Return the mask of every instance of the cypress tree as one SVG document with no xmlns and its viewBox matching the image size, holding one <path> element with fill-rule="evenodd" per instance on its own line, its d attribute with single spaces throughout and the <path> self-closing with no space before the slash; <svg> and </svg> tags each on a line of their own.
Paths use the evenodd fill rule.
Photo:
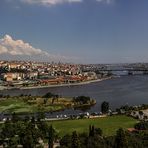
<svg viewBox="0 0 148 148">
<path fill-rule="evenodd" d="M 54 139 L 55 137 L 55 132 L 52 126 L 52 124 L 49 129 L 48 140 L 48 148 L 53 148 Z"/>
<path fill-rule="evenodd" d="M 72 141 L 71 145 L 72 143 L 71 148 L 80 148 L 80 143 L 79 138 L 76 131 L 75 130 L 72 134 Z"/>
<path fill-rule="evenodd" d="M 91 126 L 90 124 L 89 129 L 89 137 L 92 137 L 90 136 L 94 137 L 95 135 L 95 129 L 94 125 Z"/>
<path fill-rule="evenodd" d="M 108 113 L 109 109 L 109 103 L 105 101 L 101 104 L 101 112 L 104 113 Z"/>
<path fill-rule="evenodd" d="M 128 143 L 127 138 L 125 132 L 121 127 L 117 132 L 116 135 L 115 139 L 115 143 L 114 147 L 117 148 L 127 148 L 128 147 Z"/>
</svg>

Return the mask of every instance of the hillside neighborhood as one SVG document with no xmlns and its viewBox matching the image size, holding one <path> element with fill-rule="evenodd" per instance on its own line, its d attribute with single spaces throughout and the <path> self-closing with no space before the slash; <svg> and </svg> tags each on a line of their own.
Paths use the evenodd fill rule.
<svg viewBox="0 0 148 148">
<path fill-rule="evenodd" d="M 68 84 L 84 82 L 92 80 L 95 80 L 107 77 L 107 74 L 100 74 L 98 75 L 93 71 L 84 72 L 81 67 L 81 65 L 72 64 L 54 63 L 31 62 L 17 61 L 0 61 L 0 86 L 3 87 L 14 87 L 21 88 L 19 87 L 38 86 L 56 85 L 63 84 Z"/>
</svg>

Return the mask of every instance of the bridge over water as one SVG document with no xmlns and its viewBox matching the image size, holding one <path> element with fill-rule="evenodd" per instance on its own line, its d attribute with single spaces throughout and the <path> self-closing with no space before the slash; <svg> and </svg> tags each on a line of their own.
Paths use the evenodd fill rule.
<svg viewBox="0 0 148 148">
<path fill-rule="evenodd" d="M 122 72 L 126 73 L 130 75 L 135 74 L 148 74 L 148 69 L 136 68 L 114 68 L 112 69 L 97 69 L 98 72 L 102 72 L 115 73 L 121 73 L 119 72 L 123 73 Z"/>
<path fill-rule="evenodd" d="M 139 71 L 143 72 L 148 71 L 148 69 L 142 69 L 138 68 L 134 69 L 126 68 L 121 69 L 119 68 L 120 69 L 116 68 L 118 69 L 96 69 L 99 71 L 131 71 L 129 72 L 135 71 Z"/>
</svg>

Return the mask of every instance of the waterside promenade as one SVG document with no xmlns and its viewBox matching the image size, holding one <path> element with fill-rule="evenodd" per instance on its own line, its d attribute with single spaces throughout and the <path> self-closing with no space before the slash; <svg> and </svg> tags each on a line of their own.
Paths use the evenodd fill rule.
<svg viewBox="0 0 148 148">
<path fill-rule="evenodd" d="M 26 86 L 16 87 L 12 87 L 0 86 L 0 90 L 6 90 L 9 89 L 7 90 L 16 89 L 29 89 L 44 88 L 48 88 L 57 87 L 72 86 L 83 85 L 93 83 L 102 81 L 107 80 L 113 78 L 111 77 L 107 77 L 105 78 L 104 78 L 92 80 L 85 81 L 81 82 L 73 83 L 59 84 L 44 85 L 30 86 Z"/>
</svg>

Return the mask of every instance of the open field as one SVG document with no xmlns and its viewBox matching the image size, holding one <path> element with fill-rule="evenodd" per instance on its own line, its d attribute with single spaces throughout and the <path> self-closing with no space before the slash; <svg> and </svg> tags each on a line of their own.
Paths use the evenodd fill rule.
<svg viewBox="0 0 148 148">
<path fill-rule="evenodd" d="M 27 103 L 23 102 L 22 100 L 14 99 L 8 99 L 4 100 L 1 100 L 0 103 L 0 112 L 26 112 L 27 110 L 27 112 L 32 110 Z"/>
<path fill-rule="evenodd" d="M 23 97 L 1 98 L 0 101 L 0 113 L 4 112 L 7 113 L 14 113 L 12 112 L 19 113 L 27 113 L 44 112 L 57 111 L 66 109 L 67 108 L 71 108 L 91 106 L 95 104 L 97 102 L 94 100 L 90 100 L 89 102 L 82 104 L 80 104 L 80 101 L 76 102 L 71 98 L 55 98 L 57 99 L 49 98 L 36 97 L 28 96 L 21 96 Z"/>
<path fill-rule="evenodd" d="M 138 122 L 137 120 L 130 117 L 119 115 L 117 116 L 111 116 L 102 118 L 86 119 L 73 120 L 59 121 L 53 121 L 49 123 L 52 124 L 54 128 L 58 131 L 60 136 L 62 136 L 66 134 L 70 134 L 75 130 L 80 133 L 84 132 L 88 132 L 89 126 L 90 125 L 94 125 L 94 126 L 102 129 L 103 131 L 103 135 L 108 136 L 113 135 L 115 134 L 117 129 L 122 128 L 126 129 L 134 126 L 134 124 Z"/>
<path fill-rule="evenodd" d="M 8 98 L 10 99 L 6 99 L 0 100 L 0 112 L 11 113 L 15 112 L 16 113 L 31 113 L 43 111 L 49 111 L 60 110 L 64 108 L 64 105 L 59 103 L 60 104 L 54 104 L 46 106 L 43 105 L 42 102 L 33 103 L 31 104 L 32 103 L 29 104 L 28 102 L 22 101 L 24 100 L 20 98 L 14 99 L 16 98 Z"/>
</svg>

